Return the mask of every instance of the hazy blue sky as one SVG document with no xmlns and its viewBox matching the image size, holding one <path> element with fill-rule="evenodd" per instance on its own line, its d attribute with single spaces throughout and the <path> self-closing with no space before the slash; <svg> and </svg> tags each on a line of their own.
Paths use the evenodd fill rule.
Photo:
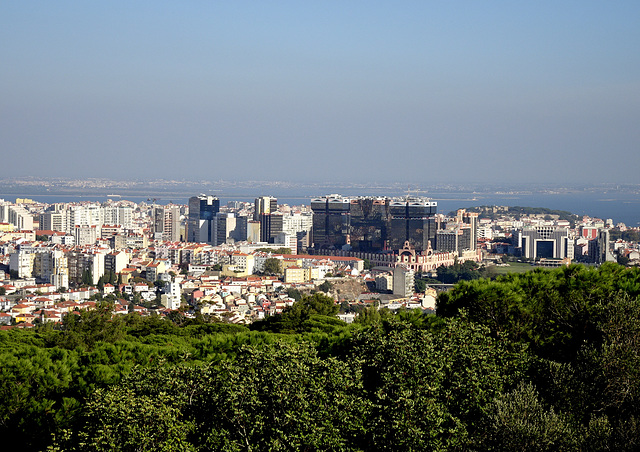
<svg viewBox="0 0 640 452">
<path fill-rule="evenodd" d="M 331 180 L 430 182 L 434 181 L 621 182 L 640 183 L 640 1 L 370 1 L 156 1 L 3 1 L 0 5 L 0 139 L 3 174 L 125 178 Z"/>
</svg>

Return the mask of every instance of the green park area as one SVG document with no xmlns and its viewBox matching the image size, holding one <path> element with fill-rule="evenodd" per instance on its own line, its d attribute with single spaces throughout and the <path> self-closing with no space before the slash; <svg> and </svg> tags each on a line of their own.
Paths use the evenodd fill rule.
<svg viewBox="0 0 640 452">
<path fill-rule="evenodd" d="M 495 274 L 500 275 L 511 273 L 522 273 L 533 270 L 535 267 L 530 264 L 531 263 L 525 262 L 509 262 L 507 266 L 497 266 L 493 267 Z"/>
</svg>

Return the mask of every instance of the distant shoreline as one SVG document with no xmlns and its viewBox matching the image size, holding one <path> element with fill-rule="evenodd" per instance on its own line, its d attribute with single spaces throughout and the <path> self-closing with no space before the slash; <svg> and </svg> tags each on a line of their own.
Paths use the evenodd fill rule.
<svg viewBox="0 0 640 452">
<path fill-rule="evenodd" d="M 603 219 L 611 218 L 616 223 L 623 222 L 629 227 L 638 227 L 640 223 L 640 194 L 624 192 L 618 193 L 590 192 L 554 193 L 494 193 L 434 191 L 420 194 L 438 202 L 438 212 L 447 213 L 462 208 L 484 206 L 508 206 L 543 207 L 555 210 L 564 210 L 581 216 L 586 215 Z M 19 191 L 15 188 L 9 192 L 0 189 L 0 199 L 14 202 L 16 198 L 29 198 L 51 204 L 58 202 L 104 202 L 110 199 L 115 201 L 150 202 L 155 199 L 156 204 L 166 204 L 170 202 L 178 204 L 186 204 L 189 197 L 199 194 L 202 190 L 161 192 L 149 190 L 118 190 L 118 196 L 100 193 L 95 190 L 62 190 L 55 192 L 24 187 L 25 191 Z M 311 192 L 294 188 L 284 188 L 268 190 L 260 188 L 249 189 L 244 188 L 211 191 L 207 192 L 220 198 L 223 204 L 229 201 L 243 201 L 252 202 L 256 196 L 268 195 L 277 197 L 280 204 L 299 205 L 308 205 L 313 197 L 326 195 L 327 192 Z M 402 191 L 398 189 L 387 192 L 360 190 L 356 188 L 336 190 L 334 192 L 347 196 L 367 195 L 402 196 Z"/>
</svg>

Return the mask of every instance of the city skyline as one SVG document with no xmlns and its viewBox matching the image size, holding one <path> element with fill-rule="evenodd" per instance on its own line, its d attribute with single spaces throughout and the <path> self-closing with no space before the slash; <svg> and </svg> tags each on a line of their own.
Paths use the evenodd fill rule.
<svg viewBox="0 0 640 452">
<path fill-rule="evenodd" d="M 507 2 L 444 4 L 414 1 L 308 5 L 291 2 L 210 4 L 203 2 L 184 4 L 167 2 L 90 4 L 63 2 L 8 3 L 2 6 L 2 101 L 0 129 L 5 176 L 62 176 L 231 180 L 352 181 L 360 184 L 369 181 L 443 182 L 638 183 L 640 132 L 634 123 L 640 112 L 640 61 L 635 50 L 640 42 L 637 20 L 640 4 L 628 1 L 605 4 L 593 1 L 514 5 Z"/>
</svg>

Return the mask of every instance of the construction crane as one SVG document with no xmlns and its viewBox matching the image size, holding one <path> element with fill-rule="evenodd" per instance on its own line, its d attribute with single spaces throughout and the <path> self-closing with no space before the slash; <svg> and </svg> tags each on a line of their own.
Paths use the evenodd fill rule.
<svg viewBox="0 0 640 452">
<path fill-rule="evenodd" d="M 424 193 L 425 194 L 429 192 L 426 190 L 421 190 L 417 188 L 416 188 L 412 190 L 410 185 L 408 185 L 407 192 L 407 198 L 418 197 L 420 196 L 420 193 Z"/>
</svg>

